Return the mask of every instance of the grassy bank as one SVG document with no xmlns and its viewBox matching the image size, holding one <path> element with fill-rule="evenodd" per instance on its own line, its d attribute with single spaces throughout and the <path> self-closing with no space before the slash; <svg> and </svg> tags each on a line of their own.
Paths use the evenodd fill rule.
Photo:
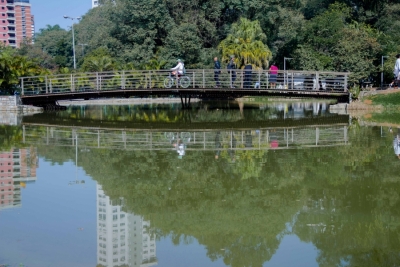
<svg viewBox="0 0 400 267">
<path fill-rule="evenodd" d="M 381 105 L 386 108 L 390 108 L 399 109 L 400 107 L 400 91 L 398 92 L 395 91 L 395 92 L 380 94 L 373 96 L 369 97 L 370 101 L 371 100 L 373 105 Z"/>
<path fill-rule="evenodd" d="M 371 114 L 371 118 L 368 119 L 368 121 L 371 121 L 379 123 L 385 123 L 393 125 L 400 125 L 400 111 L 396 111 L 398 112 L 391 112 L 373 113 Z"/>
</svg>

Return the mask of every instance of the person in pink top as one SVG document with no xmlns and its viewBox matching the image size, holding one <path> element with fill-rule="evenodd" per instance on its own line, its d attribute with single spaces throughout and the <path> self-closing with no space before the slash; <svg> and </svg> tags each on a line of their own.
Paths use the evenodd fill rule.
<svg viewBox="0 0 400 267">
<path fill-rule="evenodd" d="M 275 88 L 276 86 L 278 70 L 279 70 L 277 66 L 275 65 L 275 61 L 270 67 L 269 70 L 270 78 L 269 76 L 269 81 L 271 85 L 271 88 Z"/>
</svg>

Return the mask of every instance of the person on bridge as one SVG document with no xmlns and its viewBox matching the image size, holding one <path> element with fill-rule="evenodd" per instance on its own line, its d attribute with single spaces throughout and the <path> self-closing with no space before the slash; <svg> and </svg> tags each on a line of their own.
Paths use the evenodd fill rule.
<svg viewBox="0 0 400 267">
<path fill-rule="evenodd" d="M 177 80 L 179 79 L 179 76 L 184 74 L 184 64 L 181 59 L 179 59 L 177 60 L 178 64 L 173 68 L 171 68 L 172 74 L 176 76 Z"/>
<path fill-rule="evenodd" d="M 400 54 L 397 54 L 396 57 L 397 58 L 395 64 L 393 72 L 394 76 L 392 83 L 391 82 L 390 87 L 393 87 L 394 85 L 398 86 L 398 82 L 400 79 Z"/>
<path fill-rule="evenodd" d="M 220 86 L 219 76 L 221 72 L 221 66 L 219 61 L 217 57 L 214 57 L 214 79 L 216 83 L 216 84 L 215 88 L 219 88 Z"/>
<path fill-rule="evenodd" d="M 230 75 L 230 87 L 233 88 L 234 88 L 234 83 L 236 79 L 236 71 L 233 71 L 237 68 L 234 59 L 235 61 L 235 57 L 233 55 L 230 57 L 230 61 L 227 66 L 228 72 Z"/>
<path fill-rule="evenodd" d="M 271 85 L 271 88 L 275 88 L 276 86 L 278 70 L 279 70 L 277 66 L 276 67 L 275 62 L 270 66 L 269 71 L 269 81 Z"/>
</svg>

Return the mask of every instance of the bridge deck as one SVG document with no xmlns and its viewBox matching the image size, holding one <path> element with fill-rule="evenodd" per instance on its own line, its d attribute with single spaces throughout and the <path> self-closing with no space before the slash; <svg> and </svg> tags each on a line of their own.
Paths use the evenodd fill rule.
<svg viewBox="0 0 400 267">
<path fill-rule="evenodd" d="M 73 74 L 27 77 L 21 77 L 21 97 L 24 104 L 43 105 L 53 103 L 58 100 L 87 98 L 116 97 L 128 97 L 135 96 L 139 97 L 152 96 L 180 96 L 206 98 L 224 97 L 261 96 L 310 97 L 340 98 L 348 99 L 349 93 L 347 89 L 347 82 L 349 73 L 297 71 L 279 71 L 275 82 L 273 77 L 265 71 L 259 70 L 237 70 L 230 72 L 223 70 L 221 74 L 217 74 L 212 70 L 190 70 L 181 78 L 182 84 L 172 83 L 168 71 L 151 71 L 124 71 L 93 73 L 77 73 Z M 183 85 L 183 78 L 188 82 Z"/>
</svg>

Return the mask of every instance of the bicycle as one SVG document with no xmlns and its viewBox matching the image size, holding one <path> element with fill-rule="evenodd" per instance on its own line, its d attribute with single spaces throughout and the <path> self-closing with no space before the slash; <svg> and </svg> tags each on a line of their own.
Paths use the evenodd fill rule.
<svg viewBox="0 0 400 267">
<path fill-rule="evenodd" d="M 180 139 L 185 143 L 191 142 L 190 141 L 191 137 L 191 133 L 189 132 L 165 132 L 164 134 L 166 139 L 170 141 L 170 143 L 176 142 L 176 141 Z"/>
<path fill-rule="evenodd" d="M 169 73 L 169 76 L 165 78 L 164 83 L 165 88 L 170 88 L 175 84 L 176 86 L 176 84 L 182 88 L 188 88 L 190 85 L 191 81 L 189 77 L 187 76 L 180 76 L 180 77 L 177 82 L 176 79 L 177 81 L 176 77 Z"/>
</svg>

